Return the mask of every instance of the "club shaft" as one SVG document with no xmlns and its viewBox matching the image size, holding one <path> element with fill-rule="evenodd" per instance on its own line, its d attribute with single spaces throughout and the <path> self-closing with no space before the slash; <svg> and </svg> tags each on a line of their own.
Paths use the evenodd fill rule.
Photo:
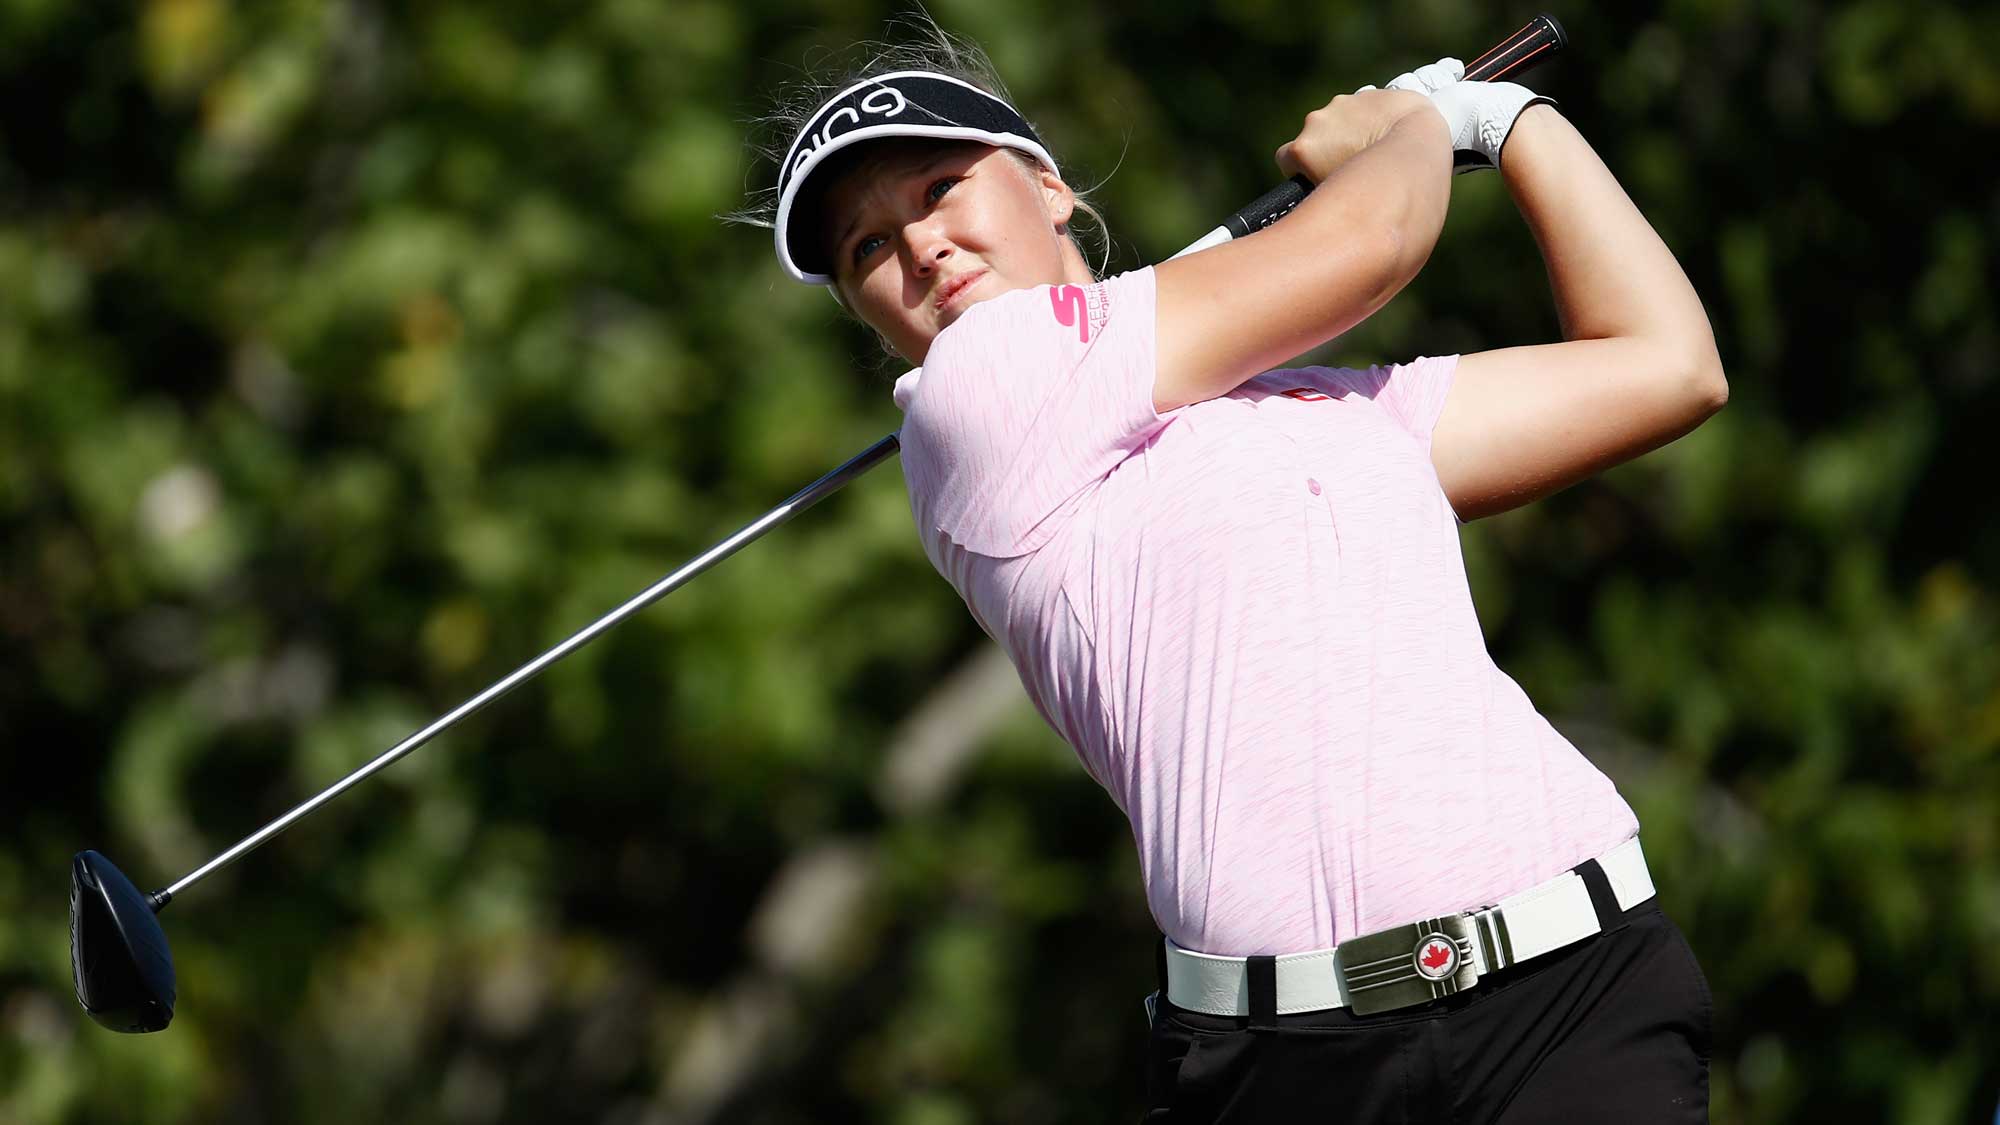
<svg viewBox="0 0 2000 1125">
<path fill-rule="evenodd" d="M 860 476 L 899 450 L 899 436 L 893 432 L 637 595 L 447 713 L 150 897 L 157 911 L 176 896 L 281 833 L 289 826 L 490 704 L 555 663 Z M 1480 78 L 1495 79 L 1531 66 L 1567 42 L 1560 27 L 1551 17 L 1540 16 L 1473 64 Z M 1313 187 L 1305 178 L 1297 176 L 1240 211 L 1227 223 L 1173 256 L 1180 257 L 1271 224 L 1291 210 Z"/>
<path fill-rule="evenodd" d="M 480 710 L 625 620 L 851 482 L 899 449 L 898 435 L 890 434 L 643 591 L 331 785 L 153 895 L 159 906 L 284 831 L 289 826 Z"/>
</svg>

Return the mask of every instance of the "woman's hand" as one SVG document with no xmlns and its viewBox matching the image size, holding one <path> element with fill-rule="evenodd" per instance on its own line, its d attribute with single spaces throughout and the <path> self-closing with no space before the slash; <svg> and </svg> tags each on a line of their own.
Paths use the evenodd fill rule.
<svg viewBox="0 0 2000 1125">
<path fill-rule="evenodd" d="M 1447 57 L 1400 75 L 1386 84 L 1388 88 L 1424 94 L 1441 113 L 1453 135 L 1456 172 L 1498 168 L 1503 146 L 1517 119 L 1529 106 L 1554 102 L 1516 83 L 1500 81 L 1463 81 L 1464 65 L 1458 59 Z"/>
<path fill-rule="evenodd" d="M 1276 163 L 1286 177 L 1303 173 L 1317 185 L 1352 157 L 1382 140 L 1399 121 L 1416 112 L 1439 112 L 1423 94 L 1411 91 L 1365 88 L 1357 93 L 1338 95 L 1325 106 L 1308 113 L 1298 136 L 1276 149 Z"/>
</svg>

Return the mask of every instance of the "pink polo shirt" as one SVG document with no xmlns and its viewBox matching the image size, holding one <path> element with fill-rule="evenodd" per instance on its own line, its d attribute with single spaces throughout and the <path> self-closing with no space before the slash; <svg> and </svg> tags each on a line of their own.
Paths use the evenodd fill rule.
<svg viewBox="0 0 2000 1125">
<path fill-rule="evenodd" d="M 1638 831 L 1635 817 L 1612 784 L 1545 720 L 1488 655 L 1468 591 L 1455 517 L 1431 467 L 1429 439 L 1456 367 L 1455 356 L 1363 370 L 1307 368 L 1267 371 L 1227 395 L 1161 415 L 1154 412 L 1154 274 L 1147 268 L 1089 286 L 1034 287 L 979 303 L 936 339 L 924 368 L 898 380 L 903 468 L 927 556 L 1013 661 L 1034 704 L 1129 818 L 1156 923 L 1183 948 L 1228 955 L 1311 951 L 1372 930 L 1493 902 L 1603 852 Z"/>
</svg>

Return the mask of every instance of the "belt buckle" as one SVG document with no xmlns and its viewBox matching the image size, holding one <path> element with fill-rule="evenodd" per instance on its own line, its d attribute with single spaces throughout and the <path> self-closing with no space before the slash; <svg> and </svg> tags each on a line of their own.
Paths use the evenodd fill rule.
<svg viewBox="0 0 2000 1125">
<path fill-rule="evenodd" d="M 1474 984 L 1479 977 L 1472 954 L 1474 927 L 1470 914 L 1459 914 L 1415 922 L 1340 942 L 1334 957 L 1354 1015 L 1366 1015 L 1422 1003 L 1457 992 Z"/>
</svg>

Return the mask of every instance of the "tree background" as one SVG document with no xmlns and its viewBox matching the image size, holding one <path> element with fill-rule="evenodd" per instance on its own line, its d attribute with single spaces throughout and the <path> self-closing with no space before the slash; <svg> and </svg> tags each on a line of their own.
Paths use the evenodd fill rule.
<svg viewBox="0 0 2000 1125">
<path fill-rule="evenodd" d="M 1075 1122 L 1137 1118 L 1152 937 L 1125 823 L 1047 730 L 915 542 L 898 472 L 881 470 L 184 897 L 168 913 L 183 1010 L 163 1035 L 118 1037 L 85 1020 L 70 995 L 64 890 L 70 854 L 98 847 L 147 888 L 162 885 L 666 572 L 898 424 L 880 351 L 820 293 L 785 280 L 762 232 L 715 221 L 772 176 L 745 158 L 743 122 L 812 51 L 879 35 L 895 8 L 873 0 L 472 0 L 0 1 L 0 1025 L 0 1122 Z M 1639 811 L 1665 905 L 1689 933 L 1718 997 L 1715 1121 L 1991 1121 L 2000 1088 L 2000 522 L 1993 459 L 2000 10 L 1939 2 L 1684 2 L 1559 9 L 1575 47 L 1529 81 L 1559 99 L 1675 249 L 1709 306 L 1733 384 L 1730 407 L 1678 444 L 1541 504 L 1464 530 L 1476 597 L 1495 656 Z M 1096 5 L 935 0 L 933 15 L 988 47 L 1026 110 L 1111 217 L 1115 270 L 1161 259 L 1274 180 L 1270 152 L 1326 97 L 1446 54 L 1473 55 L 1533 12 L 1455 1 Z M 1434 259 L 1410 290 L 1319 358 L 1358 363 L 1551 339 L 1556 330 L 1539 260 L 1497 177 L 1462 177 Z"/>
</svg>

